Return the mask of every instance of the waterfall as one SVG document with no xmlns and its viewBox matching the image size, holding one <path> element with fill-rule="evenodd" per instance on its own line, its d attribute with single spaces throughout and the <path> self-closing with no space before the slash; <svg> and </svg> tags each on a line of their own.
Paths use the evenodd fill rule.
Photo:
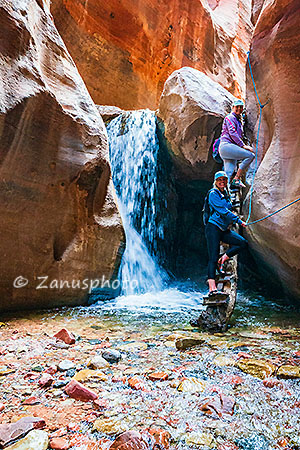
<svg viewBox="0 0 300 450">
<path fill-rule="evenodd" d="M 118 204 L 126 234 L 126 247 L 120 269 L 120 275 L 122 282 L 122 293 L 126 295 L 145 293 L 151 291 L 161 291 L 164 287 L 167 278 L 166 274 L 157 262 L 157 239 L 164 240 L 164 228 L 160 212 L 157 204 L 159 200 L 158 185 L 158 175 L 159 167 L 158 162 L 159 144 L 156 132 L 156 121 L 154 112 L 147 110 L 124 113 L 111 121 L 107 127 L 110 147 L 110 158 L 112 169 L 112 176 L 118 198 Z"/>
</svg>

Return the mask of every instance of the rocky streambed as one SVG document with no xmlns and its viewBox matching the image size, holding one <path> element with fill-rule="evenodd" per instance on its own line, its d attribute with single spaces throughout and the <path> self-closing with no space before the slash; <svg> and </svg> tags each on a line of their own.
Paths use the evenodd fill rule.
<svg viewBox="0 0 300 450">
<path fill-rule="evenodd" d="M 122 299 L 92 307 L 29 313 L 4 318 L 0 330 L 0 448 L 35 450 L 51 448 L 81 450 L 116 448 L 122 446 L 130 450 L 145 449 L 191 448 L 229 450 L 299 449 L 300 401 L 300 342 L 299 313 L 281 305 L 240 295 L 232 326 L 227 333 L 211 335 L 194 330 L 189 325 L 191 310 L 183 304 L 167 308 L 158 303 L 163 294 L 147 295 L 130 299 L 127 308 Z M 174 294 L 170 291 L 164 294 L 171 301 Z"/>
</svg>

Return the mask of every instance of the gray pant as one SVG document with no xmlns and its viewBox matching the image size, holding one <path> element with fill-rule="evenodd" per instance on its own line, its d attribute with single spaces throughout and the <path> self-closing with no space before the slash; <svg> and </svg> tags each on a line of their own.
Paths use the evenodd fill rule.
<svg viewBox="0 0 300 450">
<path fill-rule="evenodd" d="M 255 155 L 248 150 L 242 148 L 235 144 L 232 144 L 224 142 L 226 143 L 221 143 L 219 149 L 219 153 L 224 163 L 224 169 L 229 179 L 230 180 L 235 169 L 238 161 L 242 160 L 239 166 L 240 169 L 246 170 L 249 166 L 255 157 Z"/>
</svg>

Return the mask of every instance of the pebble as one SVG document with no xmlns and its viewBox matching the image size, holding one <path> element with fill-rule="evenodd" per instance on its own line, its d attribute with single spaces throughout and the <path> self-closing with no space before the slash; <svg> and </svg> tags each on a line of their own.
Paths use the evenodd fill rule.
<svg viewBox="0 0 300 450">
<path fill-rule="evenodd" d="M 111 350 L 106 350 L 102 352 L 102 357 L 111 364 L 116 363 L 117 363 L 122 359 L 122 355 L 118 350 L 110 349 Z"/>
<path fill-rule="evenodd" d="M 143 380 L 139 377 L 137 376 L 133 376 L 135 377 L 131 377 L 128 381 L 129 386 L 134 389 L 137 390 L 143 390 L 143 391 L 147 390 L 147 387 Z"/>
<path fill-rule="evenodd" d="M 163 429 L 151 427 L 147 430 L 153 437 L 155 441 L 158 445 L 160 449 L 169 449 L 170 447 L 171 434 L 167 431 Z"/>
<path fill-rule="evenodd" d="M 214 365 L 215 365 L 218 367 L 234 366 L 235 364 L 235 360 L 232 358 L 224 356 L 217 356 L 213 361 Z"/>
<path fill-rule="evenodd" d="M 23 402 L 23 405 L 35 405 L 40 403 L 40 401 L 37 397 L 33 396 L 28 398 Z"/>
<path fill-rule="evenodd" d="M 87 362 L 87 366 L 92 369 L 102 369 L 108 367 L 109 367 L 109 363 L 103 357 L 99 355 L 97 355 Z"/>
<path fill-rule="evenodd" d="M 75 364 L 72 361 L 68 360 L 64 360 L 59 363 L 58 368 L 61 371 L 67 371 L 71 369 L 75 368 Z"/>
<path fill-rule="evenodd" d="M 31 370 L 35 372 L 43 372 L 44 370 L 44 368 L 40 365 L 36 365 L 32 367 Z"/>
<path fill-rule="evenodd" d="M 197 392 L 202 392 L 205 390 L 206 386 L 206 382 L 198 379 L 196 378 L 189 378 L 184 380 L 183 380 L 179 385 L 177 389 L 178 391 L 183 392 L 192 392 L 190 393 Z"/>
<path fill-rule="evenodd" d="M 68 377 L 74 377 L 74 376 L 76 373 L 76 369 L 74 368 L 70 369 L 69 369 L 65 372 L 65 376 Z"/>
<path fill-rule="evenodd" d="M 185 436 L 185 443 L 192 446 L 195 445 L 206 446 L 210 447 L 212 443 L 213 439 L 213 435 L 208 433 L 199 433 L 193 432 L 191 433 L 187 433 Z"/>
<path fill-rule="evenodd" d="M 115 439 L 111 446 L 110 445 L 110 450 L 150 450 L 154 448 L 155 444 L 155 440 L 148 435 L 146 436 L 139 432 L 132 430 L 123 433 Z"/>
<path fill-rule="evenodd" d="M 52 387 L 56 389 L 59 389 L 65 386 L 69 383 L 69 380 L 59 380 L 55 381 L 55 383 L 53 383 Z"/>
<path fill-rule="evenodd" d="M 168 379 L 168 373 L 164 372 L 155 372 L 148 374 L 148 378 L 152 381 L 164 381 Z"/>
<path fill-rule="evenodd" d="M 101 380 L 102 381 L 107 381 L 108 379 L 107 375 L 106 375 L 102 372 L 99 370 L 84 369 L 76 373 L 76 375 L 72 378 L 75 380 L 81 382 L 92 378 L 96 378 Z"/>
<path fill-rule="evenodd" d="M 273 377 L 268 377 L 263 380 L 263 385 L 268 388 L 272 388 L 281 384 L 281 382 L 277 379 Z"/>
<path fill-rule="evenodd" d="M 111 434 L 115 434 L 119 433 L 123 431 L 127 431 L 130 428 L 128 423 L 122 422 L 117 419 L 111 418 L 104 418 L 102 419 L 98 419 L 94 422 L 93 429 L 94 430 L 111 435 Z"/>
<path fill-rule="evenodd" d="M 185 350 L 192 347 L 201 345 L 206 341 L 203 339 L 183 338 L 179 338 L 175 340 L 175 345 L 178 350 Z"/>
<path fill-rule="evenodd" d="M 60 438 L 52 438 L 50 441 L 50 448 L 54 450 L 67 450 L 70 448 L 70 444 L 69 443 L 66 439 Z"/>
<path fill-rule="evenodd" d="M 75 344 L 75 337 L 70 331 L 65 328 L 64 328 L 54 335 L 55 338 L 62 341 L 66 344 L 70 345 Z"/>
<path fill-rule="evenodd" d="M 50 374 L 44 373 L 38 381 L 39 386 L 45 388 L 51 386 L 52 382 L 53 384 L 54 379 Z"/>
<path fill-rule="evenodd" d="M 72 398 L 83 401 L 96 400 L 99 396 L 94 392 L 83 385 L 74 379 L 70 381 L 70 382 L 65 388 L 65 392 Z"/>
<path fill-rule="evenodd" d="M 148 346 L 146 343 L 142 342 L 131 342 L 133 343 L 124 344 L 119 347 L 122 350 L 130 352 L 135 351 L 140 351 L 145 350 L 149 347 Z"/>
<path fill-rule="evenodd" d="M 237 367 L 244 372 L 253 376 L 263 379 L 271 376 L 275 371 L 276 367 L 272 364 L 262 360 L 250 359 L 240 359 L 236 364 Z"/>
<path fill-rule="evenodd" d="M 278 369 L 277 373 L 277 377 L 279 378 L 286 379 L 296 379 L 300 378 L 300 367 L 296 366 L 288 365 L 283 365 Z"/>
</svg>

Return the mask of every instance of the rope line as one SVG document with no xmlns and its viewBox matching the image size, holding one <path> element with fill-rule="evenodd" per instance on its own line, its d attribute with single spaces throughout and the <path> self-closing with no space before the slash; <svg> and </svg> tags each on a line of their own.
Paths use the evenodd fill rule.
<svg viewBox="0 0 300 450">
<path fill-rule="evenodd" d="M 257 170 L 258 160 L 258 145 L 260 128 L 261 124 L 262 114 L 262 109 L 268 104 L 270 100 L 269 100 L 264 104 L 261 103 L 258 94 L 255 82 L 253 75 L 250 59 L 250 50 L 247 53 L 247 59 L 249 66 L 251 76 L 255 94 L 260 108 L 257 136 L 256 140 L 255 161 L 255 167 L 252 180 L 250 193 L 249 208 L 248 216 L 246 222 L 247 226 L 260 222 L 274 215 L 292 205 L 300 201 L 300 197 L 284 206 L 280 208 L 274 212 L 254 221 L 249 222 L 252 210 L 252 199 L 254 187 L 254 181 Z"/>
<path fill-rule="evenodd" d="M 299 198 L 282 207 L 274 212 L 264 217 L 254 221 L 247 224 L 247 226 L 252 225 L 256 223 L 264 220 L 274 215 L 299 201 L 300 201 L 300 196 Z"/>
<path fill-rule="evenodd" d="M 246 225 L 249 225 L 249 221 L 251 216 L 252 208 L 252 200 L 254 188 L 254 180 L 256 175 L 258 163 L 258 146 L 260 129 L 262 116 L 262 109 L 269 103 L 269 99 L 265 104 L 261 104 L 256 87 L 255 81 L 253 75 L 250 59 L 250 51 L 248 51 L 247 54 L 247 59 L 249 66 L 251 76 L 254 89 L 255 93 L 260 109 L 259 119 L 258 126 L 256 142 L 255 155 L 255 166 L 252 179 L 250 194 L 249 205 L 248 216 L 246 220 Z"/>
</svg>

